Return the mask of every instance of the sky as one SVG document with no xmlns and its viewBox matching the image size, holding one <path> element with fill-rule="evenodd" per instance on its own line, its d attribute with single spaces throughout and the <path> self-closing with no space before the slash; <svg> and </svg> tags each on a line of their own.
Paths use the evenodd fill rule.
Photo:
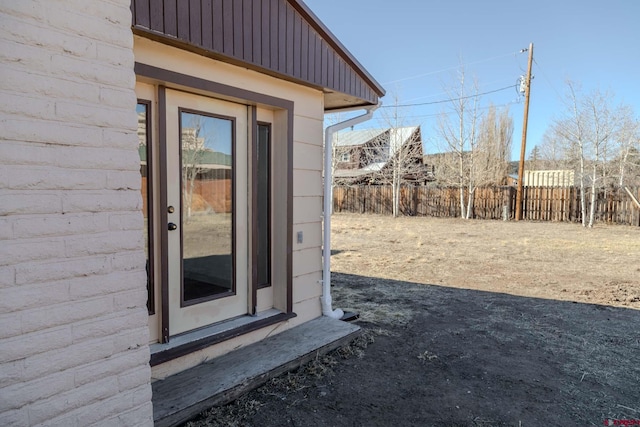
<svg viewBox="0 0 640 427">
<path fill-rule="evenodd" d="M 442 101 L 448 98 L 446 91 L 455 88 L 456 73 L 463 63 L 466 75 L 477 79 L 480 93 L 497 91 L 480 97 L 482 108 L 492 103 L 498 107 L 508 106 L 514 121 L 513 160 L 519 159 L 524 112 L 524 99 L 515 89 L 519 77 L 526 74 L 528 52 L 520 53 L 522 49 L 534 44 L 526 155 L 541 141 L 544 133 L 554 118 L 560 117 L 565 110 L 562 101 L 568 79 L 578 83 L 586 94 L 594 90 L 611 91 L 611 104 L 628 103 L 640 117 L 640 0 L 538 0 L 534 2 L 509 0 L 304 0 L 308 6 L 367 70 L 387 90 L 382 105 L 393 105 L 396 97 L 400 105 Z M 439 151 L 434 140 L 436 117 L 449 106 L 436 103 L 403 108 L 399 111 L 407 125 L 421 125 L 426 153 Z M 372 121 L 362 124 L 358 128 L 381 127 L 379 109 Z"/>
</svg>

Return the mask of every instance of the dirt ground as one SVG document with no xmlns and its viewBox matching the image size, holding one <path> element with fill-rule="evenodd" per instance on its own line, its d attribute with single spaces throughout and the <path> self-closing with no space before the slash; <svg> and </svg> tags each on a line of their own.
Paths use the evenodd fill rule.
<svg viewBox="0 0 640 427">
<path fill-rule="evenodd" d="M 320 358 L 294 372 L 275 379 L 233 403 L 205 413 L 188 426 L 543 426 L 640 425 L 640 228 L 599 225 L 592 229 L 564 223 L 511 222 L 426 218 L 397 218 L 340 214 L 333 217 L 332 271 L 334 306 L 359 312 L 363 335 L 351 345 Z"/>
</svg>

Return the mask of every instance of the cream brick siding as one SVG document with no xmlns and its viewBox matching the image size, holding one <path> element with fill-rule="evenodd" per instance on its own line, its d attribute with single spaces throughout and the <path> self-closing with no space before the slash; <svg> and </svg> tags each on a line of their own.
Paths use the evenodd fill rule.
<svg viewBox="0 0 640 427">
<path fill-rule="evenodd" d="M 54 425 L 59 426 L 152 426 L 152 417 L 145 279 L 141 208 L 133 46 L 129 0 L 0 0 L 0 426 Z"/>
</svg>

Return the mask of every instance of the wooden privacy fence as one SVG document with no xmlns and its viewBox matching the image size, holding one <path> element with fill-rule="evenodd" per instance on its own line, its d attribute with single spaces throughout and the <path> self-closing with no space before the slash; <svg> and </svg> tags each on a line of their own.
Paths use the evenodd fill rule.
<svg viewBox="0 0 640 427">
<path fill-rule="evenodd" d="M 580 189 L 576 187 L 523 187 L 523 220 L 581 222 Z M 460 189 L 449 187 L 414 186 L 402 186 L 400 197 L 400 211 L 402 215 L 415 216 L 460 217 Z M 334 212 L 370 213 L 388 215 L 392 215 L 392 186 L 361 185 L 359 186 L 335 186 L 333 192 Z M 640 200 L 640 187 L 628 188 L 600 189 L 597 194 L 595 208 L 595 221 L 600 222 L 640 226 L 640 207 L 636 205 L 631 195 Z M 516 187 L 503 186 L 477 188 L 474 193 L 472 217 L 479 219 L 513 219 L 515 213 Z M 587 216 L 590 208 L 590 189 L 586 189 L 585 199 L 587 206 Z M 465 206 L 468 194 L 465 188 L 464 194 Z"/>
</svg>

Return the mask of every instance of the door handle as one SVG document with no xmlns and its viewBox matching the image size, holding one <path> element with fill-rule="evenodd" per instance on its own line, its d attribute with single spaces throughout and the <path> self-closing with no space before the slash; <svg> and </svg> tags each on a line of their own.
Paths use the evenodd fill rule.
<svg viewBox="0 0 640 427">
<path fill-rule="evenodd" d="M 168 230 L 171 231 L 175 230 L 177 229 L 177 225 L 174 223 L 170 222 L 168 225 Z"/>
</svg>

